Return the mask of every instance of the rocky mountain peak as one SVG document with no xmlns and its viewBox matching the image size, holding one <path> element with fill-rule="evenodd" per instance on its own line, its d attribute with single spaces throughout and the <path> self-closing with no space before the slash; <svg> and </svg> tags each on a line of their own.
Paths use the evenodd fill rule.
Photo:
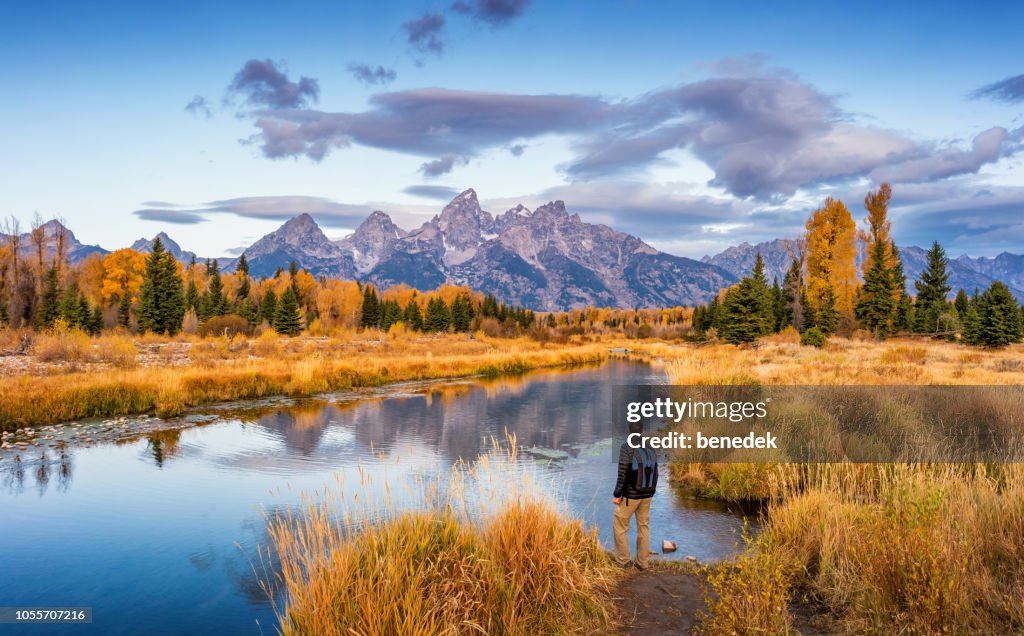
<svg viewBox="0 0 1024 636">
<path fill-rule="evenodd" d="M 533 215 L 536 216 L 561 217 L 568 217 L 569 215 L 566 209 L 564 201 L 560 200 L 558 200 L 542 205 L 536 209 Z"/>
<path fill-rule="evenodd" d="M 351 253 L 353 257 L 357 271 L 366 272 L 373 268 L 383 256 L 390 252 L 392 244 L 397 240 L 405 236 L 406 232 L 396 225 L 388 214 L 378 210 L 373 212 L 359 226 L 354 233 L 349 235 L 335 243 L 338 247 Z"/>
<path fill-rule="evenodd" d="M 476 193 L 473 189 L 468 189 L 453 199 L 432 222 L 440 234 L 444 262 L 449 265 L 457 264 L 472 258 L 478 246 L 485 240 L 485 236 L 493 233 L 494 220 L 490 214 L 481 209 Z"/>
<path fill-rule="evenodd" d="M 183 252 L 179 244 L 169 237 L 165 232 L 161 231 L 151 239 L 140 238 L 133 243 L 131 247 L 135 251 L 147 253 L 152 251 L 153 246 L 157 238 L 160 239 L 165 249 L 173 255 L 178 260 L 183 260 Z"/>
</svg>

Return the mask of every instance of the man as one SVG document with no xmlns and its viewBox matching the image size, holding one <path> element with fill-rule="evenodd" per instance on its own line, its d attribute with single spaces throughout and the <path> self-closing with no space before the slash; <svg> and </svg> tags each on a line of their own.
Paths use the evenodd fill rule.
<svg viewBox="0 0 1024 636">
<path fill-rule="evenodd" d="M 612 501 L 616 505 L 613 523 L 615 560 L 621 567 L 628 567 L 630 552 L 628 544 L 628 533 L 632 517 L 636 515 L 637 527 L 637 537 L 635 566 L 642 570 L 647 568 L 650 556 L 649 535 L 650 503 L 656 489 L 658 474 L 657 456 L 653 450 L 648 448 L 633 448 L 624 442 L 619 450 L 618 473 Z M 629 433 L 643 433 L 643 427 L 641 422 L 629 424 Z"/>
</svg>

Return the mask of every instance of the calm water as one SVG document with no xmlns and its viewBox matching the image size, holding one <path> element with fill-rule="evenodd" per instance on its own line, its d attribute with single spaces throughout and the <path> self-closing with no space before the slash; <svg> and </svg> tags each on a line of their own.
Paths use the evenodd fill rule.
<svg viewBox="0 0 1024 636">
<path fill-rule="evenodd" d="M 22 464 L 0 459 L 0 605 L 93 606 L 92 626 L 28 626 L 23 633 L 115 634 L 128 633 L 275 633 L 275 617 L 253 571 L 258 545 L 266 544 L 265 510 L 297 502 L 299 491 L 313 491 L 335 481 L 340 470 L 346 491 L 363 491 L 355 467 L 394 485 L 428 478 L 461 460 L 471 462 L 489 449 L 489 439 L 514 432 L 520 447 L 548 449 L 519 455 L 547 492 L 599 529 L 602 542 L 611 546 L 611 495 L 615 468 L 611 458 L 610 388 L 616 384 L 659 383 L 665 380 L 645 365 L 617 362 L 576 371 L 529 374 L 521 379 L 439 385 L 409 385 L 366 396 L 338 395 L 329 399 L 211 411 L 201 426 L 146 436 L 132 441 L 69 450 L 63 458 L 30 450 Z M 680 496 L 665 487 L 652 505 L 652 545 L 671 538 L 680 545 L 675 557 L 720 558 L 732 551 L 744 520 L 720 508 Z M 544 459 L 549 450 L 567 452 L 567 458 Z M 0 633 L 15 633 L 14 626 L 0 624 Z"/>
</svg>

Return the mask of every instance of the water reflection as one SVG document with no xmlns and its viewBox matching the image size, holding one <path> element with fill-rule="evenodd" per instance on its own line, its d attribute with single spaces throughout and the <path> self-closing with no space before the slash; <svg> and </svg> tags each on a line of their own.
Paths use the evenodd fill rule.
<svg viewBox="0 0 1024 636">
<path fill-rule="evenodd" d="M 120 441 L 70 449 L 24 452 L 0 459 L 0 537 L 0 571 L 18 573 L 18 585 L 2 590 L 0 605 L 62 604 L 94 606 L 94 625 L 76 627 L 76 633 L 248 633 L 273 630 L 274 616 L 261 582 L 276 565 L 265 561 L 266 511 L 298 503 L 298 492 L 313 492 L 338 479 L 347 493 L 367 492 L 388 481 L 396 492 L 428 480 L 459 461 L 473 462 L 509 431 L 521 447 L 565 450 L 566 458 L 553 462 L 522 453 L 519 460 L 542 476 L 550 495 L 599 530 L 602 542 L 611 544 L 611 491 L 615 468 L 611 455 L 611 387 L 617 384 L 651 384 L 662 380 L 643 365 L 617 363 L 569 372 L 536 373 L 499 381 L 408 385 L 297 401 L 269 400 L 238 408 L 215 408 L 166 424 L 175 430 L 151 430 Z M 719 557 L 731 551 L 744 521 L 717 508 L 704 508 L 666 488 L 652 506 L 653 541 L 668 538 L 679 542 L 678 556 Z M 368 487 L 359 482 L 369 474 L 373 483 Z"/>
<path fill-rule="evenodd" d="M 22 494 L 26 487 L 26 476 L 32 477 L 28 485 L 33 487 L 40 498 L 46 495 L 51 485 L 51 480 L 55 480 L 56 490 L 61 493 L 67 492 L 71 484 L 73 474 L 72 453 L 66 448 L 21 452 L 0 462 L 0 482 L 4 491 L 14 494 Z"/>
</svg>

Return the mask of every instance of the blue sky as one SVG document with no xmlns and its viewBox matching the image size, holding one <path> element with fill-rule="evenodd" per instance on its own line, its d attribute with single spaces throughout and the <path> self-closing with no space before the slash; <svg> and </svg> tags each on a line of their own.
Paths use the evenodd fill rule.
<svg viewBox="0 0 1024 636">
<path fill-rule="evenodd" d="M 113 249 L 164 229 L 187 249 L 211 256 L 231 254 L 299 212 L 311 212 L 333 239 L 343 236 L 372 209 L 383 209 L 406 229 L 438 212 L 448 194 L 473 186 L 491 212 L 561 198 L 584 218 L 639 235 L 665 251 L 697 258 L 735 243 L 797 235 L 809 210 L 829 195 L 842 197 L 859 220 L 865 191 L 888 179 L 894 186 L 894 234 L 901 243 L 943 242 L 952 254 L 1024 253 L 1024 49 L 1019 32 L 1024 4 L 1006 1 L 981 8 L 953 3 L 811 3 L 551 2 L 516 0 L 468 0 L 438 3 L 305 2 L 285 3 L 6 3 L 0 5 L 1 99 L 0 215 L 63 217 L 81 240 Z"/>
</svg>

